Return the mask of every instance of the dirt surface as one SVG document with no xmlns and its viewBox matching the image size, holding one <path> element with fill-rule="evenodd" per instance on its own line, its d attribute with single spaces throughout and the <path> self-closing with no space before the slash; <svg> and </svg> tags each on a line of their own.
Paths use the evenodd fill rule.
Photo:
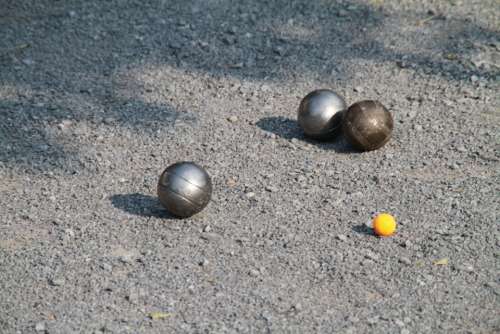
<svg viewBox="0 0 500 334">
<path fill-rule="evenodd" d="M 0 333 L 494 333 L 500 332 L 499 129 L 500 6 L 497 0 L 247 1 L 213 0 L 168 1 L 76 0 L 0 0 Z M 295 120 L 300 98 L 316 88 L 330 88 L 344 96 L 349 104 L 362 99 L 379 99 L 395 118 L 394 138 L 382 149 L 367 153 L 354 152 L 342 137 L 323 143 L 305 139 Z M 185 220 L 171 218 L 160 206 L 156 197 L 157 178 L 165 167 L 179 160 L 191 160 L 206 167 L 214 182 L 213 200 L 201 214 Z M 398 221 L 398 233 L 392 238 L 375 238 L 367 224 L 376 212 L 391 212 Z"/>
</svg>

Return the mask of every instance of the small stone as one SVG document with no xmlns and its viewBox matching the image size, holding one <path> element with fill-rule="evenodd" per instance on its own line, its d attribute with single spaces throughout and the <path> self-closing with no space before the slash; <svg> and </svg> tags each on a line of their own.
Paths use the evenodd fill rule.
<svg viewBox="0 0 500 334">
<path fill-rule="evenodd" d="M 404 323 L 408 324 L 411 323 L 412 320 L 410 319 L 412 318 L 406 317 L 403 319 Z"/>
<path fill-rule="evenodd" d="M 233 36 L 224 36 L 222 40 L 224 44 L 228 45 L 235 44 L 236 42 L 236 38 Z"/>
<path fill-rule="evenodd" d="M 75 17 L 76 16 L 76 12 L 72 10 L 70 11 L 68 12 L 70 13 L 68 13 L 70 17 Z"/>
<path fill-rule="evenodd" d="M 279 190 L 279 189 L 273 186 L 266 186 L 265 189 L 266 191 L 271 192 L 278 192 Z"/>
<path fill-rule="evenodd" d="M 29 66 L 34 64 L 34 61 L 33 60 L 29 58 L 26 58 L 22 60 L 22 63 Z"/>
<path fill-rule="evenodd" d="M 467 150 L 465 146 L 461 145 L 459 146 L 455 149 L 459 152 L 463 153 L 467 152 Z"/>
<path fill-rule="evenodd" d="M 379 321 L 379 317 L 377 316 L 373 317 L 367 319 L 367 323 L 371 325 L 375 324 Z"/>
<path fill-rule="evenodd" d="M 276 139 L 276 135 L 275 134 L 270 132 L 266 132 L 265 135 L 266 138 L 275 139 Z"/>
<path fill-rule="evenodd" d="M 107 117 L 103 120 L 106 125 L 110 125 L 110 124 L 114 123 L 114 118 L 110 117 Z"/>
<path fill-rule="evenodd" d="M 401 257 L 400 259 L 399 257 L 399 262 L 400 262 L 406 265 L 411 265 L 411 260 L 405 257 Z"/>
<path fill-rule="evenodd" d="M 348 317 L 347 320 L 348 321 L 352 323 L 358 323 L 359 321 L 359 319 L 355 316 L 352 315 Z"/>
<path fill-rule="evenodd" d="M 479 77 L 475 75 L 472 75 L 470 79 L 472 83 L 473 82 L 474 83 L 478 81 L 479 79 Z"/>
<path fill-rule="evenodd" d="M 73 229 L 67 228 L 69 229 L 65 229 L 64 231 L 65 235 L 67 235 L 69 237 L 74 237 L 75 235 L 75 233 Z"/>
<path fill-rule="evenodd" d="M 375 253 L 369 250 L 366 250 L 365 255 L 365 257 L 374 261 L 378 261 L 379 260 L 379 256 Z"/>
<path fill-rule="evenodd" d="M 113 268 L 114 267 L 110 264 L 108 263 L 104 263 L 100 265 L 101 268 L 106 271 L 111 272 Z"/>
<path fill-rule="evenodd" d="M 40 322 L 35 325 L 35 331 L 38 332 L 45 332 L 46 330 L 45 324 L 44 322 Z"/>
<path fill-rule="evenodd" d="M 337 234 L 337 239 L 344 242 L 347 241 L 347 236 L 343 235 L 344 234 L 339 234 L 338 236 Z"/>
<path fill-rule="evenodd" d="M 423 127 L 419 124 L 415 124 L 413 127 L 416 131 L 421 132 L 423 129 Z"/>
<path fill-rule="evenodd" d="M 204 267 L 208 266 L 209 262 L 207 259 L 203 259 L 199 264 L 199 265 Z"/>
<path fill-rule="evenodd" d="M 363 92 L 363 87 L 359 86 L 357 86 L 353 88 L 354 91 L 359 93 Z"/>
<path fill-rule="evenodd" d="M 206 225 L 203 229 L 203 232 L 207 233 L 211 231 L 211 229 L 210 225 Z"/>
<path fill-rule="evenodd" d="M 405 324 L 402 320 L 398 319 L 394 319 L 394 323 L 399 327 L 404 327 L 405 325 Z"/>
<path fill-rule="evenodd" d="M 59 278 L 54 278 L 50 280 L 50 284 L 53 286 L 59 286 L 64 285 L 65 281 L 65 279 L 63 278 L 57 277 Z"/>
<path fill-rule="evenodd" d="M 410 334 L 410 331 L 408 329 L 404 328 L 402 328 L 400 333 L 403 334 Z"/>
<path fill-rule="evenodd" d="M 464 265 L 460 265 L 456 266 L 456 269 L 460 271 L 469 272 L 469 273 L 474 272 L 474 267 L 472 265 L 466 264 Z"/>
<path fill-rule="evenodd" d="M 285 51 L 283 47 L 279 46 L 278 46 L 274 48 L 273 51 L 280 56 L 283 56 L 285 53 Z"/>
<path fill-rule="evenodd" d="M 407 240 L 401 245 L 406 248 L 411 248 L 413 245 L 413 243 L 409 240 Z"/>
<path fill-rule="evenodd" d="M 72 121 L 68 120 L 64 120 L 60 122 L 57 126 L 60 130 L 64 130 L 68 128 L 72 125 Z"/>
<path fill-rule="evenodd" d="M 229 117 L 228 116 L 228 121 L 232 123 L 234 123 L 238 121 L 238 117 L 234 115 L 233 115 Z"/>
<path fill-rule="evenodd" d="M 255 277 L 259 276 L 259 271 L 255 269 L 251 269 L 249 272 L 249 274 L 250 276 Z"/>
<path fill-rule="evenodd" d="M 230 178 L 226 181 L 226 185 L 229 187 L 234 187 L 237 183 L 237 182 L 234 178 Z"/>
<path fill-rule="evenodd" d="M 444 105 L 448 107 L 454 106 L 452 105 L 455 104 L 451 101 L 447 99 L 444 99 L 443 102 Z"/>
<path fill-rule="evenodd" d="M 255 197 L 255 193 L 253 192 L 249 192 L 244 195 L 248 198 L 252 198 Z"/>
<path fill-rule="evenodd" d="M 139 301 L 140 297 L 138 292 L 137 289 L 134 289 L 129 292 L 129 293 L 126 297 L 126 298 L 129 302 L 133 304 L 137 304 Z"/>
</svg>

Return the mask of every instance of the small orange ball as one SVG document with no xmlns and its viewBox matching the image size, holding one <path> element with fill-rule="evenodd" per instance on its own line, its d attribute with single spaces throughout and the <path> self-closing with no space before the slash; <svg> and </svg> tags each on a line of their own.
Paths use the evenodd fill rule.
<svg viewBox="0 0 500 334">
<path fill-rule="evenodd" d="M 384 236 L 384 237 L 393 235 L 395 233 L 396 229 L 396 222 L 393 216 L 389 214 L 385 213 L 382 213 L 378 215 L 373 219 L 373 224 L 372 224 L 375 234 L 379 236 Z"/>
</svg>

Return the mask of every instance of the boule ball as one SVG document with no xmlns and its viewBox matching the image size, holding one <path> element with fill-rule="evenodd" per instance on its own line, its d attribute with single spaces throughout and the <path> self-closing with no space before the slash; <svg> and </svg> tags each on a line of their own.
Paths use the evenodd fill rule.
<svg viewBox="0 0 500 334">
<path fill-rule="evenodd" d="M 391 137 L 393 129 L 393 119 L 391 114 L 380 102 L 371 100 L 364 100 L 356 103 L 349 107 L 345 113 L 343 119 L 343 124 L 342 131 L 348 142 L 357 149 L 363 151 L 368 151 L 378 149 L 387 143 Z"/>
<path fill-rule="evenodd" d="M 325 140 L 333 137 L 338 134 L 341 128 L 343 112 L 348 108 L 343 98 L 333 91 L 326 89 L 319 89 L 311 92 L 304 97 L 301 102 L 298 111 L 298 123 L 308 137 L 321 140 Z"/>
<path fill-rule="evenodd" d="M 210 176 L 203 168 L 192 162 L 178 162 L 166 168 L 160 176 L 157 189 L 158 196 L 161 203 L 170 213 L 178 217 L 184 218 L 189 217 L 201 211 L 206 207 L 210 200 L 212 191 L 212 184 Z"/>
</svg>

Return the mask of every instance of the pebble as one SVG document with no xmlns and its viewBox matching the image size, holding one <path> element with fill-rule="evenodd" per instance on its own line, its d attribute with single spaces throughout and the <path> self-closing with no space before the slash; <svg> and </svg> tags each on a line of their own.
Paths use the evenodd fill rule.
<svg viewBox="0 0 500 334">
<path fill-rule="evenodd" d="M 59 278 L 54 278 L 50 280 L 50 284 L 53 286 L 59 286 L 64 285 L 65 281 L 65 279 L 63 278 L 57 277 Z"/>
<path fill-rule="evenodd" d="M 72 125 L 72 121 L 68 120 L 64 120 L 57 125 L 57 126 L 60 130 L 64 130 L 68 128 Z"/>
<path fill-rule="evenodd" d="M 359 320 L 356 316 L 352 316 L 352 315 L 348 317 L 347 320 L 348 321 L 352 323 L 358 323 L 359 321 Z"/>
<path fill-rule="evenodd" d="M 229 117 L 228 116 L 228 121 L 232 122 L 233 123 L 237 122 L 238 121 L 238 117 L 234 115 L 233 115 Z"/>
<path fill-rule="evenodd" d="M 46 330 L 45 324 L 44 322 L 40 322 L 35 325 L 35 331 L 38 332 L 45 332 Z"/>
<path fill-rule="evenodd" d="M 22 60 L 22 63 L 29 66 L 34 64 L 34 61 L 33 60 L 29 58 L 26 58 Z"/>
<path fill-rule="evenodd" d="M 113 266 L 108 263 L 103 263 L 102 265 L 101 263 L 101 268 L 104 270 L 109 272 L 112 271 L 113 267 Z"/>
<path fill-rule="evenodd" d="M 363 92 L 363 87 L 359 86 L 357 86 L 352 89 L 356 92 L 360 92 L 359 93 Z"/>
<path fill-rule="evenodd" d="M 410 331 L 408 329 L 404 328 L 403 328 L 400 333 L 403 334 L 410 334 Z"/>
<path fill-rule="evenodd" d="M 411 265 L 411 260 L 405 257 L 401 257 L 399 260 L 399 262 L 400 262 L 406 265 Z"/>
<path fill-rule="evenodd" d="M 266 138 L 275 139 L 278 137 L 273 133 L 267 132 L 266 131 L 265 136 Z"/>
<path fill-rule="evenodd" d="M 248 198 L 252 198 L 255 197 L 255 193 L 253 192 L 249 192 L 244 195 Z"/>
<path fill-rule="evenodd" d="M 379 256 L 375 253 L 369 250 L 366 250 L 365 253 L 365 257 L 374 261 L 375 261 L 379 260 Z"/>
<path fill-rule="evenodd" d="M 204 267 L 208 265 L 209 263 L 210 262 L 206 259 L 203 259 L 199 264 L 200 266 L 204 266 Z"/>
<path fill-rule="evenodd" d="M 259 271 L 255 269 L 251 269 L 249 272 L 249 274 L 250 276 L 255 277 L 259 276 Z"/>
<path fill-rule="evenodd" d="M 278 192 L 279 189 L 273 186 L 266 186 L 265 189 L 266 191 L 271 192 Z"/>
<path fill-rule="evenodd" d="M 344 242 L 347 241 L 347 236 L 343 235 L 344 234 L 339 234 L 338 236 L 337 234 L 337 239 Z"/>
<path fill-rule="evenodd" d="M 229 187 L 234 187 L 237 183 L 237 182 L 234 178 L 230 178 L 226 181 L 226 185 Z"/>
<path fill-rule="evenodd" d="M 297 303 L 291 306 L 295 309 L 295 310 L 300 312 L 303 308 L 301 304 L 302 303 Z"/>
<path fill-rule="evenodd" d="M 394 322 L 398 327 L 404 327 L 405 325 L 405 324 L 402 320 L 398 319 L 395 319 Z"/>
<path fill-rule="evenodd" d="M 419 132 L 423 130 L 423 129 L 422 125 L 419 124 L 415 124 L 414 127 L 415 130 Z"/>
<path fill-rule="evenodd" d="M 203 229 L 203 232 L 210 232 L 211 230 L 211 229 L 210 225 L 206 225 Z"/>
<path fill-rule="evenodd" d="M 109 125 L 114 123 L 114 118 L 111 117 L 107 117 L 103 120 L 104 124 Z"/>
<path fill-rule="evenodd" d="M 137 304 L 138 303 L 140 298 L 139 299 L 139 294 L 137 290 L 138 289 L 132 289 L 126 297 L 126 298 L 129 302 L 133 304 Z"/>
</svg>

